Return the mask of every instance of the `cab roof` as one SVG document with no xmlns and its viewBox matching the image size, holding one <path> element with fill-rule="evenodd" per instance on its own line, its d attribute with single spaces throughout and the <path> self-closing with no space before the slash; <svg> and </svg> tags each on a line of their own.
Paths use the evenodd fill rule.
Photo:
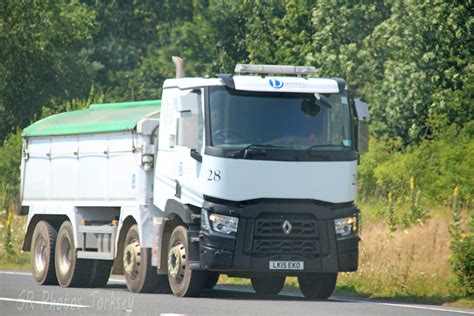
<svg viewBox="0 0 474 316">
<path fill-rule="evenodd" d="M 245 91 L 280 92 L 299 93 L 338 93 L 345 89 L 345 81 L 338 78 L 312 78 L 289 76 L 262 76 L 240 75 L 221 75 L 216 78 L 185 78 L 167 79 L 164 83 L 164 88 L 170 88 L 189 89 L 198 88 L 206 86 L 227 86 L 233 89 Z"/>
</svg>

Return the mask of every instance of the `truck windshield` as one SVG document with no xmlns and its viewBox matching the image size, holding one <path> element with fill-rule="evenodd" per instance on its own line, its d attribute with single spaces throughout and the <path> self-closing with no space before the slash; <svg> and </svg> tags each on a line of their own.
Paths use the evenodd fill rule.
<svg viewBox="0 0 474 316">
<path fill-rule="evenodd" d="M 268 148 L 307 149 L 324 150 L 352 150 L 349 106 L 346 94 L 312 94 L 251 92 L 238 91 L 222 87 L 212 87 L 210 91 L 210 129 L 212 146 L 224 148 L 244 148 L 248 146 L 264 146 Z"/>
</svg>

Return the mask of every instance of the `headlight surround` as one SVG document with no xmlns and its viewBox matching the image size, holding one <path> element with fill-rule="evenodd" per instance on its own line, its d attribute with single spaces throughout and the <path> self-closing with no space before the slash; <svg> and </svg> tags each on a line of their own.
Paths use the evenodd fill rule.
<svg viewBox="0 0 474 316">
<path fill-rule="evenodd" d="M 235 217 L 218 214 L 213 213 L 209 214 L 206 210 L 202 210 L 201 215 L 201 224 L 202 228 L 208 230 L 212 229 L 212 231 L 223 234 L 228 235 L 235 235 L 237 231 L 239 219 Z"/>
<path fill-rule="evenodd" d="M 346 237 L 351 235 L 357 233 L 357 218 L 356 214 L 351 216 L 337 219 L 334 220 L 336 236 L 339 237 Z"/>
</svg>

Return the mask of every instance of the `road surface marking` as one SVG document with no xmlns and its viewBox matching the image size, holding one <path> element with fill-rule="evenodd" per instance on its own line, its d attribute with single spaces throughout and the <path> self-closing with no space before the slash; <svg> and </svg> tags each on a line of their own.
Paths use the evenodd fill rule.
<svg viewBox="0 0 474 316">
<path fill-rule="evenodd" d="M 70 304 L 64 303 L 60 303 L 41 301 L 37 301 L 21 299 L 6 298 L 0 297 L 0 301 L 6 301 L 22 303 L 45 305 L 62 306 L 65 307 L 84 308 L 89 308 L 92 307 L 88 305 Z"/>
<path fill-rule="evenodd" d="M 392 303 L 380 302 L 365 300 L 357 300 L 349 299 L 334 297 L 334 298 L 330 300 L 334 300 L 345 301 L 350 302 L 365 303 L 381 305 L 407 308 L 420 309 L 436 311 L 447 312 L 456 313 L 469 314 L 474 315 L 474 312 L 461 310 L 448 309 L 428 306 L 412 305 L 408 304 Z"/>
<path fill-rule="evenodd" d="M 390 303 L 380 302 L 369 300 L 358 300 L 342 298 L 335 296 L 328 300 L 339 301 L 343 301 L 359 303 L 363 303 L 383 305 L 397 307 L 409 308 L 431 310 L 436 311 L 457 313 L 474 315 L 474 312 L 461 310 L 449 309 L 441 308 L 437 307 L 414 305 L 395 303 Z M 227 289 L 223 287 L 226 285 L 218 285 L 217 289 L 227 291 L 238 291 L 248 293 L 255 293 L 254 291 L 245 289 Z M 283 292 L 282 295 L 296 297 L 300 298 L 304 298 L 303 296 L 298 294 L 292 293 Z"/>
<path fill-rule="evenodd" d="M 0 271 L 0 274 L 13 275 L 30 276 L 31 276 L 31 273 L 27 272 L 9 271 Z M 126 281 L 122 279 L 116 278 L 109 278 L 109 281 L 116 282 L 114 283 L 126 284 Z"/>
<path fill-rule="evenodd" d="M 20 275 L 31 276 L 31 273 L 25 272 L 9 271 L 0 271 L 0 274 L 15 275 Z"/>
<path fill-rule="evenodd" d="M 427 310 L 446 312 L 465 314 L 474 315 L 474 312 L 462 310 L 450 309 L 443 308 L 432 306 L 425 306 L 406 304 L 395 303 L 379 302 L 371 300 L 361 300 L 342 298 L 335 296 L 329 300 L 335 300 L 351 302 L 383 305 L 387 306 L 407 308 Z M 53 303 L 38 301 L 30 301 L 34 304 L 42 304 L 71 306 L 91 307 L 86 305 L 79 305 L 59 303 Z M 255 292 L 251 290 L 241 289 L 224 288 L 225 285 L 218 285 L 217 289 L 227 291 L 237 291 L 251 293 Z M 32 274 L 27 272 L 5 271 L 0 271 L 0 274 L 29 276 Z M 108 280 L 114 283 L 125 284 L 127 283 L 121 279 L 112 278 Z M 8 301 L 31 302 L 26 300 L 5 298 L 0 298 L 0 300 Z M 304 297 L 301 295 L 290 293 L 281 293 L 284 295 L 302 298 Z"/>
</svg>

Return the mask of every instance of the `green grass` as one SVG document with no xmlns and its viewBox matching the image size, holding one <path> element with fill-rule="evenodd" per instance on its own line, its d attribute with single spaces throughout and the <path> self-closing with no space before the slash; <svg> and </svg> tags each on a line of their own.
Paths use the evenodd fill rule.
<svg viewBox="0 0 474 316">
<path fill-rule="evenodd" d="M 456 300 L 456 301 L 445 304 L 447 306 L 460 307 L 474 309 L 474 297 L 466 297 L 468 298 L 463 298 Z"/>
<path fill-rule="evenodd" d="M 30 263 L 29 256 L 22 256 L 19 258 L 12 259 L 2 258 L 0 260 L 0 270 L 21 271 L 30 271 L 31 267 Z"/>
<path fill-rule="evenodd" d="M 20 271 L 21 270 L 29 270 L 30 267 L 29 252 L 23 252 L 22 249 L 24 237 L 24 228 L 26 221 L 26 217 L 21 217 L 14 215 L 12 218 L 10 229 L 11 233 L 10 236 L 7 231 L 8 224 L 6 212 L 0 213 L 0 269 Z M 8 240 L 10 243 L 10 247 L 7 247 Z"/>
</svg>

